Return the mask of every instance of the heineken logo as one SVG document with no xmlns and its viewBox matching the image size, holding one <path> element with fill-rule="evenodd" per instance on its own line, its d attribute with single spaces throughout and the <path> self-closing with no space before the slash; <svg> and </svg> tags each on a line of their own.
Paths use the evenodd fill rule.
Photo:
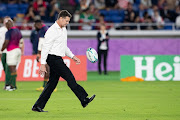
<svg viewBox="0 0 180 120">
<path fill-rule="evenodd" d="M 123 78 L 131 76 L 135 76 L 139 78 L 143 78 L 146 81 L 153 81 L 157 80 L 162 81 L 169 81 L 171 80 L 176 81 L 180 81 L 180 56 L 168 55 L 170 56 L 164 55 L 159 55 L 155 56 L 121 56 L 121 78 Z"/>
</svg>

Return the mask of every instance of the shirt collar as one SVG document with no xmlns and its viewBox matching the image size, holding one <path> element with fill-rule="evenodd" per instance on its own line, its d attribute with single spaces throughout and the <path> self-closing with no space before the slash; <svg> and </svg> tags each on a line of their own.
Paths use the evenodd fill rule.
<svg viewBox="0 0 180 120">
<path fill-rule="evenodd" d="M 61 29 L 62 29 L 57 23 L 56 21 L 55 24 L 56 28 Z"/>
</svg>

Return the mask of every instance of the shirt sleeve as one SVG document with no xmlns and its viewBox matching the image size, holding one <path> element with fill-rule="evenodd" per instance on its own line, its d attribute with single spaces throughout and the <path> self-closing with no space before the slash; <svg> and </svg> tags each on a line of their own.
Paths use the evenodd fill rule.
<svg viewBox="0 0 180 120">
<path fill-rule="evenodd" d="M 52 48 L 54 40 L 55 40 L 56 34 L 55 36 L 56 32 L 52 31 L 50 31 L 45 34 L 45 38 L 43 44 L 42 44 L 41 59 L 41 64 L 46 64 L 46 60 L 50 49 Z"/>
<path fill-rule="evenodd" d="M 38 47 L 38 51 L 41 51 L 42 50 L 42 46 L 45 39 L 42 37 L 39 38 Z"/>
<path fill-rule="evenodd" d="M 39 37 L 44 37 L 47 30 L 44 26 L 39 32 Z"/>
<path fill-rule="evenodd" d="M 74 56 L 74 55 L 67 46 L 65 53 L 65 55 L 71 58 L 75 57 Z"/>
</svg>

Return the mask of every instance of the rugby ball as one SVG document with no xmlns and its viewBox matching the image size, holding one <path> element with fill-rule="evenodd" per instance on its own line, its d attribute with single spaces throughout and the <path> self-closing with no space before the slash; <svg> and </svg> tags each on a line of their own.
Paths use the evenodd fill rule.
<svg viewBox="0 0 180 120">
<path fill-rule="evenodd" d="M 86 54 L 87 57 L 90 62 L 93 63 L 97 62 L 98 58 L 98 54 L 97 54 L 96 50 L 90 47 L 90 48 L 87 49 Z"/>
</svg>

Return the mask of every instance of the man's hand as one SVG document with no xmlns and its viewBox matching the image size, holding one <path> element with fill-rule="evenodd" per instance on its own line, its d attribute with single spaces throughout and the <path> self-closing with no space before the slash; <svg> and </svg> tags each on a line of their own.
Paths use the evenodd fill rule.
<svg viewBox="0 0 180 120">
<path fill-rule="evenodd" d="M 2 55 L 0 52 L 0 60 L 2 56 Z"/>
<path fill-rule="evenodd" d="M 36 62 L 39 62 L 40 56 L 40 54 L 37 54 L 36 60 L 38 61 Z"/>
<path fill-rule="evenodd" d="M 45 73 L 47 73 L 46 69 L 45 64 L 41 64 L 39 72 L 40 75 L 44 77 Z"/>
<path fill-rule="evenodd" d="M 76 64 L 80 64 L 81 63 L 80 59 L 75 56 L 72 58 L 76 63 Z"/>
</svg>

